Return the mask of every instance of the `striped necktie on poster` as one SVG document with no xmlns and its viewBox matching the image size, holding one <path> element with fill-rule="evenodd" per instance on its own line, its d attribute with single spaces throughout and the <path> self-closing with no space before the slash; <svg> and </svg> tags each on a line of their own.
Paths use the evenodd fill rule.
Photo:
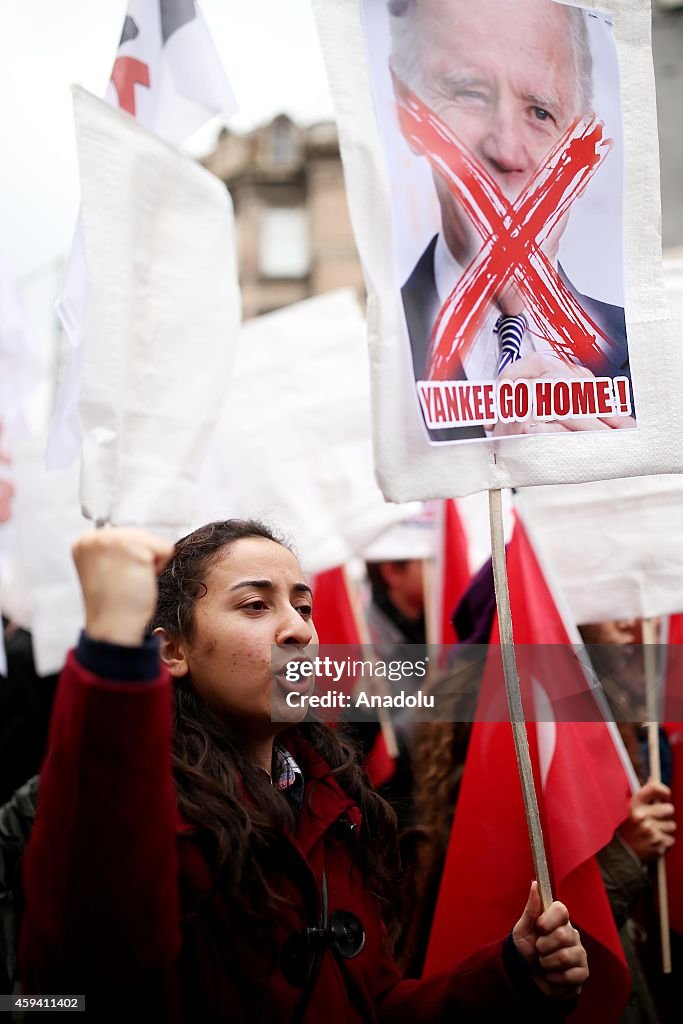
<svg viewBox="0 0 683 1024">
<path fill-rule="evenodd" d="M 528 324 L 524 314 L 517 315 L 501 315 L 497 321 L 495 329 L 498 336 L 499 351 L 498 374 L 502 372 L 507 366 L 521 358 L 521 346 Z"/>
</svg>

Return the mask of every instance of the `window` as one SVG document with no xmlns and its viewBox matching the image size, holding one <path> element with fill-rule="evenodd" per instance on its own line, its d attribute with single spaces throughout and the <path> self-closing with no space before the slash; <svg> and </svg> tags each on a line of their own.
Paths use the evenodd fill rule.
<svg viewBox="0 0 683 1024">
<path fill-rule="evenodd" d="M 269 130 L 270 152 L 270 158 L 273 166 L 278 167 L 288 166 L 295 162 L 298 155 L 294 127 L 286 116 L 274 120 Z"/>
<path fill-rule="evenodd" d="M 306 276 L 310 267 L 310 258 L 307 215 L 304 207 L 267 207 L 262 210 L 261 219 L 259 254 L 259 271 L 265 277 L 274 278 L 278 277 L 297 278 Z"/>
</svg>

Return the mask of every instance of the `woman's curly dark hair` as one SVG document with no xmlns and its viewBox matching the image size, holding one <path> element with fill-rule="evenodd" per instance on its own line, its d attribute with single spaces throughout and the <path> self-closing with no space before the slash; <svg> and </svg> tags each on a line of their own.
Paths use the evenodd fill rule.
<svg viewBox="0 0 683 1024">
<path fill-rule="evenodd" d="M 174 729 L 172 759 L 179 811 L 193 825 L 222 889 L 247 928 L 261 934 L 283 901 L 270 883 L 285 870 L 288 845 L 284 834 L 295 829 L 295 813 L 289 802 L 250 759 L 238 732 L 207 706 L 194 690 L 188 676 L 174 683 Z M 396 818 L 390 806 L 373 791 L 359 762 L 355 748 L 336 731 L 319 722 L 309 721 L 288 728 L 282 739 L 295 732 L 322 757 L 340 786 L 358 805 L 363 817 L 358 846 L 358 868 L 370 890 L 376 895 L 390 932 L 394 929 L 399 911 L 399 874 Z M 204 581 L 209 570 L 238 540 L 257 537 L 288 546 L 259 521 L 229 520 L 205 525 L 177 542 L 174 556 L 159 577 L 159 597 L 151 628 L 161 627 L 176 638 L 193 639 L 195 603 L 208 592 Z"/>
</svg>

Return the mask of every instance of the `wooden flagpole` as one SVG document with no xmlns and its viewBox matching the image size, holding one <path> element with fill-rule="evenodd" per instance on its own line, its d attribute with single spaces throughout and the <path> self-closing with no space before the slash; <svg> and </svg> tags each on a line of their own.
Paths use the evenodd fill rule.
<svg viewBox="0 0 683 1024">
<path fill-rule="evenodd" d="M 659 713 L 657 705 L 657 688 L 656 637 L 655 620 L 651 618 L 644 618 L 642 624 L 642 633 L 648 722 L 647 726 L 650 776 L 654 781 L 661 783 L 661 768 L 659 738 Z M 665 860 L 663 856 L 657 859 L 657 885 L 660 925 L 661 952 L 663 973 L 670 974 L 672 970 L 667 877 Z"/>
<path fill-rule="evenodd" d="M 534 782 L 515 654 L 506 564 L 502 508 L 502 492 L 498 489 L 491 489 L 489 493 L 489 512 L 494 580 L 504 674 L 508 705 L 521 784 L 534 865 L 543 909 L 547 909 L 552 902 L 552 893 Z"/>
<path fill-rule="evenodd" d="M 422 562 L 422 574 L 424 601 L 425 638 L 428 648 L 440 642 L 438 625 L 439 617 L 439 602 L 436 590 L 439 584 L 439 576 L 436 558 L 424 558 Z"/>
</svg>

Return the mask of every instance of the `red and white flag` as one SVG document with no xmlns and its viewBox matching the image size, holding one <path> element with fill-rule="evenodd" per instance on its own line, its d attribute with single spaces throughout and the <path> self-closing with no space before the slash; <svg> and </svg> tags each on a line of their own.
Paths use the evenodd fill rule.
<svg viewBox="0 0 683 1024">
<path fill-rule="evenodd" d="M 557 660 L 520 658 L 521 685 L 544 705 L 543 720 L 527 725 L 554 896 L 565 902 L 589 952 L 591 975 L 583 994 L 578 1018 L 583 1022 L 617 1022 L 628 999 L 630 977 L 595 854 L 611 841 L 615 830 L 627 817 L 630 797 L 636 781 L 616 731 L 596 714 L 594 721 L 552 720 L 552 705 L 544 694 L 544 668 Z M 478 720 L 473 728 L 426 959 L 425 975 L 453 966 L 483 945 L 507 934 L 522 912 L 534 874 L 510 722 Z M 588 694 L 582 701 L 593 698 L 580 662 L 570 652 L 574 631 L 566 626 L 523 527 L 517 522 L 507 555 L 511 607 L 516 645 L 542 644 L 559 655 L 565 672 L 574 665 L 574 676 L 561 682 L 560 693 Z M 491 676 L 487 668 L 479 708 L 490 698 Z M 490 647 L 489 662 L 500 661 L 499 647 Z M 495 622 L 491 642 L 498 643 L 498 630 Z M 522 678 L 533 663 L 533 678 Z M 498 663 L 495 674 L 501 686 L 502 676 Z M 557 645 L 565 645 L 566 658 Z"/>
<path fill-rule="evenodd" d="M 438 630 L 436 642 L 442 645 L 454 644 L 458 639 L 452 621 L 452 614 L 467 588 L 471 578 L 468 538 L 459 513 L 456 499 L 446 499 L 438 503 L 437 514 L 435 588 L 437 604 L 435 617 Z"/>
<path fill-rule="evenodd" d="M 680 830 L 683 808 L 683 720 L 683 644 L 683 614 L 670 616 L 668 632 L 668 652 L 663 709 L 664 726 L 671 749 L 672 769 L 671 782 L 672 798 Z M 668 887 L 669 917 L 672 929 L 683 936 L 683 841 L 679 834 L 678 839 L 666 856 L 667 883 Z"/>
<path fill-rule="evenodd" d="M 363 661 L 361 645 L 370 645 L 368 632 L 345 568 L 341 566 L 316 574 L 312 582 L 314 614 L 314 620 L 320 645 L 352 645 L 358 648 L 358 655 Z M 388 782 L 395 772 L 396 764 L 387 747 L 384 736 L 380 729 L 366 758 L 365 768 L 373 785 L 379 787 Z M 353 680 L 349 680 L 349 687 L 353 686 Z"/>
<path fill-rule="evenodd" d="M 312 582 L 314 609 L 314 621 L 320 645 L 359 645 L 363 643 L 358 623 L 356 610 L 350 591 L 350 586 L 345 567 L 339 566 L 314 575 Z"/>
<path fill-rule="evenodd" d="M 670 925 L 679 935 L 683 936 L 683 842 L 679 835 L 676 842 L 668 852 L 665 859 L 667 874 L 669 914 Z M 663 725 L 671 747 L 672 763 L 671 787 L 673 804 L 676 809 L 676 817 L 678 822 L 682 821 L 681 812 L 683 805 L 683 722 L 672 723 L 668 722 Z"/>
<path fill-rule="evenodd" d="M 230 115 L 236 108 L 235 98 L 196 0 L 130 0 L 106 98 L 113 105 L 128 113 L 148 129 L 177 145 L 217 114 Z M 70 356 L 57 400 L 47 444 L 46 463 L 49 469 L 63 468 L 72 464 L 80 453 L 81 435 L 78 410 L 83 361 L 87 276 L 81 221 L 79 217 L 63 289 L 56 306 L 58 316 L 70 343 Z"/>
</svg>

